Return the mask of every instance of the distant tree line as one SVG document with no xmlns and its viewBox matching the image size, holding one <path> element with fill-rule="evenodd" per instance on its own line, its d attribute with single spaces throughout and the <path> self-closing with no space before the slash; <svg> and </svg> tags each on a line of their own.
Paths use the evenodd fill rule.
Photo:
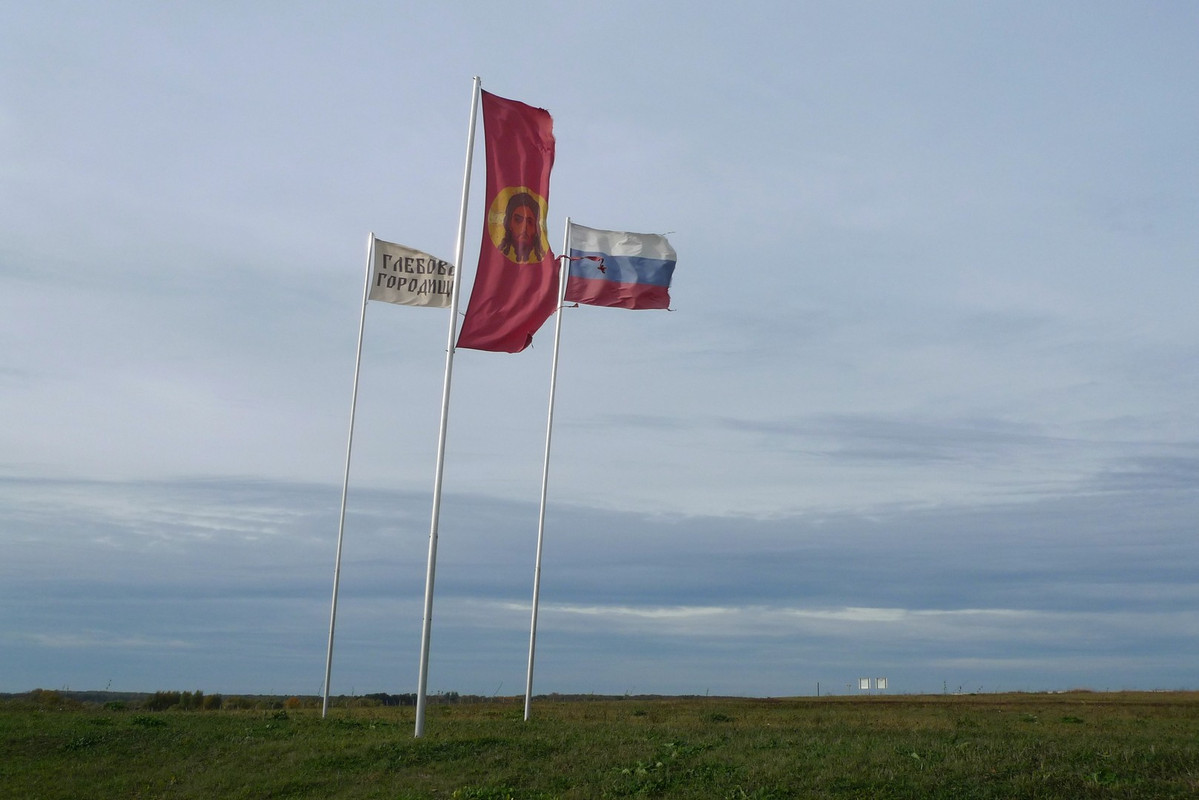
<svg viewBox="0 0 1199 800">
<path fill-rule="evenodd" d="M 224 703 L 221 694 L 206 695 L 199 690 L 194 692 L 164 691 L 157 691 L 149 699 L 144 702 L 143 707 L 150 711 L 162 711 L 174 708 L 187 711 L 196 710 L 219 710 Z"/>
<path fill-rule="evenodd" d="M 319 696 L 232 695 L 206 694 L 202 691 L 158 691 L 151 693 L 93 691 L 47 690 L 38 688 L 28 693 L 0 694 L 0 703 L 30 706 L 47 710 L 100 706 L 109 711 L 131 710 L 156 712 L 169 711 L 268 710 L 319 709 L 322 701 Z M 377 692 L 363 695 L 342 695 L 329 698 L 333 707 L 355 708 L 416 706 L 417 693 L 397 693 Z M 443 691 L 428 696 L 428 702 L 435 705 L 492 702 L 520 702 L 523 698 L 512 696 L 486 696 Z M 574 700 L 605 699 L 595 695 L 567 695 L 551 694 L 538 697 L 553 700 Z"/>
<path fill-rule="evenodd" d="M 373 703 L 382 706 L 416 706 L 417 693 L 392 694 L 384 693 L 372 693 L 363 695 L 363 699 L 367 701 L 373 701 Z"/>
</svg>

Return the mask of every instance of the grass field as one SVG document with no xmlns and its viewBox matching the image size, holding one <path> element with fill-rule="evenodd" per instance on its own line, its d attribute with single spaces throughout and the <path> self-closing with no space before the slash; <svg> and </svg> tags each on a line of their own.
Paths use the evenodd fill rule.
<svg viewBox="0 0 1199 800">
<path fill-rule="evenodd" d="M 514 700 L 429 706 L 425 736 L 415 740 L 413 708 L 334 708 L 326 720 L 314 709 L 148 711 L 131 704 L 86 704 L 12 699 L 0 704 L 0 795 L 9 798 L 487 798 L 1050 798 L 1199 798 L 1199 693 L 1077 693 L 952 696 L 890 696 L 789 699 L 686 698 L 535 701 L 532 721 L 523 722 L 523 703 Z"/>
</svg>

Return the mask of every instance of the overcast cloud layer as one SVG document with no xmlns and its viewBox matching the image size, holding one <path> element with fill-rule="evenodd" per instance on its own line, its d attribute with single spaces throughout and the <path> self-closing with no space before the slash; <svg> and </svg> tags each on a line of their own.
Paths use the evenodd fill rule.
<svg viewBox="0 0 1199 800">
<path fill-rule="evenodd" d="M 679 254 L 671 312 L 568 308 L 563 323 L 538 644 L 537 691 L 781 695 L 856 690 L 858 677 L 889 677 L 889 691 L 1196 688 L 1199 485 L 1199 232 L 1197 9 L 1187 4 L 750 3 L 721 12 L 638 2 L 567 11 L 555 3 L 447 8 L 437 4 L 40 4 L 0 8 L 0 639 L 0 692 L 45 688 L 312 693 L 321 691 L 366 234 L 453 258 L 473 75 L 490 91 L 549 109 L 558 135 L 548 238 L 556 248 L 566 216 L 592 227 L 667 233 Z M 429 689 L 487 694 L 523 693 L 552 338 L 548 325 L 524 354 L 455 354 Z M 415 690 L 446 331 L 446 312 L 372 304 L 366 312 L 333 692 Z M 478 142 L 463 276 L 474 278 L 483 170 Z"/>
</svg>

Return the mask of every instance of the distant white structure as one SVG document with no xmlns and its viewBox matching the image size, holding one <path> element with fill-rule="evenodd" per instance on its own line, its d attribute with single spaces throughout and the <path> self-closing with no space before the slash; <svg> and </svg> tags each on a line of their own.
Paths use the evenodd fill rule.
<svg viewBox="0 0 1199 800">
<path fill-rule="evenodd" d="M 871 686 L 871 682 L 869 678 L 859 678 L 859 689 L 862 691 L 866 691 L 870 690 Z"/>
<path fill-rule="evenodd" d="M 886 690 L 888 685 L 888 679 L 885 677 L 872 678 L 859 678 L 859 691 L 870 691 L 871 689 L 882 690 Z"/>
<path fill-rule="evenodd" d="M 880 677 L 875 680 L 877 690 L 887 690 L 887 677 Z"/>
</svg>

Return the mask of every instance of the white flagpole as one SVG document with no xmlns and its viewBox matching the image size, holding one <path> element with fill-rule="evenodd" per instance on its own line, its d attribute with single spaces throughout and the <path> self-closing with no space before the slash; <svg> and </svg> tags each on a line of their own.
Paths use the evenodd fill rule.
<svg viewBox="0 0 1199 800">
<path fill-rule="evenodd" d="M 373 231 L 368 236 L 366 269 L 355 362 L 349 426 L 337 541 L 325 676 L 323 691 L 322 718 L 328 715 L 331 673 L 340 570 L 350 468 L 359 373 L 364 334 L 364 326 L 375 247 L 375 237 Z"/>
<path fill-rule="evenodd" d="M 450 320 L 446 352 L 446 360 L 440 421 L 429 544 L 426 586 L 424 605 L 416 713 L 414 737 L 423 736 L 427 695 L 429 654 L 438 531 L 452 370 L 457 324 L 457 313 L 462 276 L 466 220 L 478 105 L 481 83 L 477 75 L 473 81 L 466 161 L 461 200 L 460 217 L 455 254 L 455 279 L 452 287 Z"/>
<path fill-rule="evenodd" d="M 531 622 L 524 714 L 524 721 L 530 720 L 537 624 L 539 605 L 541 569 L 548 487 L 548 481 L 557 369 L 564 297 L 569 271 L 570 235 L 570 220 L 568 216 L 566 225 L 559 277 L 560 281 L 555 328 L 543 469 L 536 550 Z"/>
</svg>

